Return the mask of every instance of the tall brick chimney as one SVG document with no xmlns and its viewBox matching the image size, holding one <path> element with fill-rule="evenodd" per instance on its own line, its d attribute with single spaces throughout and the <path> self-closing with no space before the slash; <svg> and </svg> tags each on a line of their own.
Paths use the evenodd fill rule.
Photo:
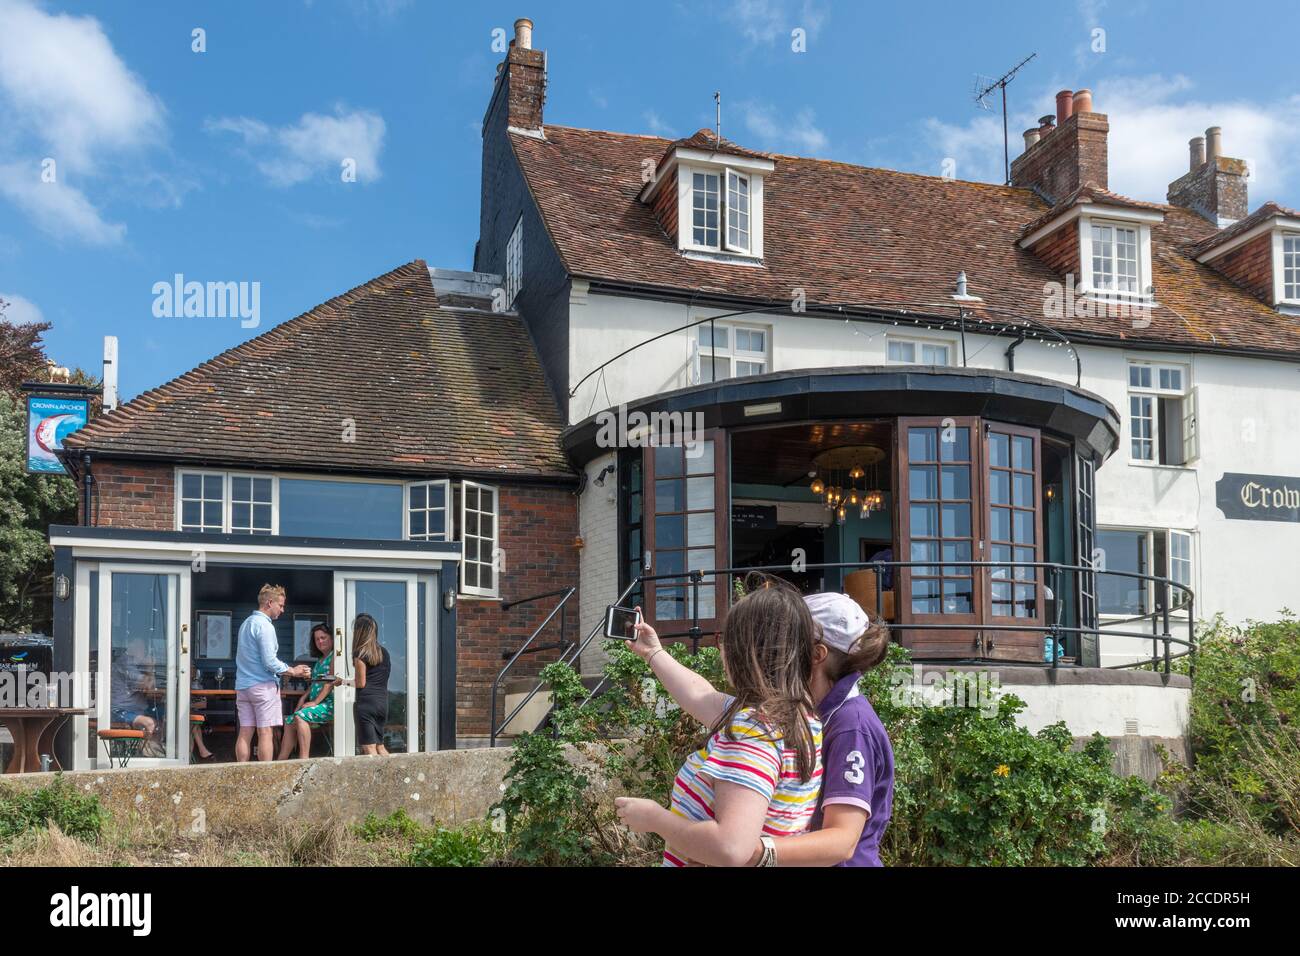
<svg viewBox="0 0 1300 956">
<path fill-rule="evenodd" d="M 1167 197 L 1169 203 L 1195 212 L 1222 228 L 1246 217 L 1248 209 L 1247 182 L 1248 167 L 1246 161 L 1222 156 L 1221 133 L 1219 126 L 1207 129 L 1204 138 L 1196 137 L 1190 141 L 1190 171 L 1169 185 Z"/>
<path fill-rule="evenodd" d="M 514 22 L 515 37 L 511 40 L 506 58 L 498 67 L 497 77 L 498 91 L 494 97 L 504 91 L 507 108 L 507 125 L 512 128 L 533 132 L 541 131 L 543 124 L 543 109 L 546 91 L 546 53 L 532 48 L 533 22 L 522 17 Z"/>
<path fill-rule="evenodd" d="M 1039 127 L 1037 140 L 1026 132 L 1026 150 L 1011 163 L 1011 185 L 1033 189 L 1050 202 L 1057 203 L 1086 182 L 1108 189 L 1108 165 L 1107 142 L 1109 126 L 1106 115 L 1093 112 L 1091 91 L 1067 91 L 1057 94 L 1056 126 L 1046 122 Z"/>
</svg>

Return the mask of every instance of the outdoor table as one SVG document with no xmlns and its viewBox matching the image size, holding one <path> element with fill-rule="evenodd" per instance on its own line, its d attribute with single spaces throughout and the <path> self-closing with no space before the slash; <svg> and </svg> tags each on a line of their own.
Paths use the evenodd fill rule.
<svg viewBox="0 0 1300 956">
<path fill-rule="evenodd" d="M 40 755 L 45 752 L 51 756 L 51 769 L 58 770 L 62 769 L 54 753 L 54 738 L 68 717 L 90 713 L 88 708 L 61 707 L 40 707 L 36 708 L 0 708 L 0 721 L 9 731 L 14 741 L 14 753 L 8 765 L 3 772 L 8 774 L 40 771 Z"/>
</svg>

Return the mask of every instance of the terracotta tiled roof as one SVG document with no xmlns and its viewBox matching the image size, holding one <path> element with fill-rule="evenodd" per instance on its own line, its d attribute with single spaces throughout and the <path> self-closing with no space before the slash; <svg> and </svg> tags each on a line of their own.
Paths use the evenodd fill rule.
<svg viewBox="0 0 1300 956">
<path fill-rule="evenodd" d="M 1094 183 L 1085 183 L 1057 203 L 1041 216 L 1027 224 L 1021 231 L 1021 237 L 1028 236 L 1075 206 L 1090 204 L 1163 213 L 1165 207 L 1158 204 L 1132 199 L 1112 192 Z"/>
<path fill-rule="evenodd" d="M 1300 218 L 1300 213 L 1271 201 L 1263 204 L 1254 212 L 1230 226 L 1213 234 L 1196 245 L 1192 254 L 1199 256 L 1252 229 L 1261 223 L 1275 217 Z"/>
<path fill-rule="evenodd" d="M 676 140 L 669 144 L 661 160 L 677 148 L 686 148 L 756 159 L 771 160 L 771 154 L 756 151 L 739 145 L 724 137 L 719 137 L 715 131 L 707 128 L 702 128 L 690 136 Z"/>
<path fill-rule="evenodd" d="M 563 420 L 547 388 L 525 326 L 517 315 L 440 308 L 425 262 L 417 260 L 374 279 L 213 358 L 184 375 L 139 396 L 67 438 L 66 446 L 108 457 L 123 456 L 293 469 L 425 475 L 465 474 L 550 477 L 573 476 L 558 446 Z M 355 423 L 354 441 L 344 439 L 348 419 Z"/>
<path fill-rule="evenodd" d="M 738 300 L 777 304 L 791 301 L 795 288 L 803 288 L 809 305 L 863 304 L 953 316 L 952 294 L 958 272 L 966 271 L 971 292 L 984 302 L 966 305 L 975 318 L 1001 328 L 1012 315 L 1032 317 L 1064 332 L 1127 341 L 1300 353 L 1300 319 L 1279 314 L 1192 257 L 1191 248 L 1216 232 L 1215 227 L 1193 212 L 1161 204 L 1165 222 L 1153 225 L 1153 280 L 1159 308 L 1151 310 L 1149 324 L 1124 317 L 1098 316 L 1043 318 L 1045 287 L 1065 280 L 1017 242 L 1025 226 L 1049 212 L 1049 205 L 1028 189 L 953 180 L 775 154 L 775 170 L 765 178 L 764 268 L 747 267 L 681 256 L 650 208 L 640 201 L 642 161 L 660 156 L 671 143 L 663 138 L 548 126 L 545 140 L 513 134 L 511 143 L 568 273 L 588 279 L 671 291 L 710 292 Z"/>
</svg>

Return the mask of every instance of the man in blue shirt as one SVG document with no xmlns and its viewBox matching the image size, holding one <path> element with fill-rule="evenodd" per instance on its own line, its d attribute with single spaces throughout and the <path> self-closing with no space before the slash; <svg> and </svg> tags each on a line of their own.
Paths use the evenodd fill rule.
<svg viewBox="0 0 1300 956">
<path fill-rule="evenodd" d="M 310 668 L 305 665 L 289 666 L 278 659 L 278 639 L 273 622 L 283 613 L 286 599 L 285 589 L 278 585 L 266 584 L 259 591 L 259 609 L 251 614 L 241 625 L 238 635 L 235 683 L 239 728 L 235 751 L 237 762 L 249 761 L 254 728 L 258 736 L 258 754 L 260 762 L 274 759 L 273 727 L 283 726 L 283 713 L 280 696 L 280 676 L 287 673 L 289 677 L 304 678 L 310 676 Z"/>
</svg>

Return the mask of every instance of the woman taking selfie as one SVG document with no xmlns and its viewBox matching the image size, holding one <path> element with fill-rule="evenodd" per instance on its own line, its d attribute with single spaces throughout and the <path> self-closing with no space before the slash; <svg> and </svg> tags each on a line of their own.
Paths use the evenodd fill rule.
<svg viewBox="0 0 1300 956">
<path fill-rule="evenodd" d="M 711 728 L 706 745 L 688 757 L 674 780 L 669 809 L 645 799 L 621 797 L 615 801 L 620 820 L 636 832 L 655 832 L 665 839 L 663 866 L 746 866 L 754 846 L 761 842 L 766 853 L 772 852 L 772 839 L 806 830 L 816 808 L 821 781 L 821 728 L 810 695 L 815 627 L 810 611 L 798 593 L 783 582 L 769 579 L 732 605 L 718 643 L 724 668 L 735 698 L 715 690 L 706 680 L 665 653 L 653 627 L 642 622 L 629 649 L 643 658 L 686 712 Z"/>
</svg>

